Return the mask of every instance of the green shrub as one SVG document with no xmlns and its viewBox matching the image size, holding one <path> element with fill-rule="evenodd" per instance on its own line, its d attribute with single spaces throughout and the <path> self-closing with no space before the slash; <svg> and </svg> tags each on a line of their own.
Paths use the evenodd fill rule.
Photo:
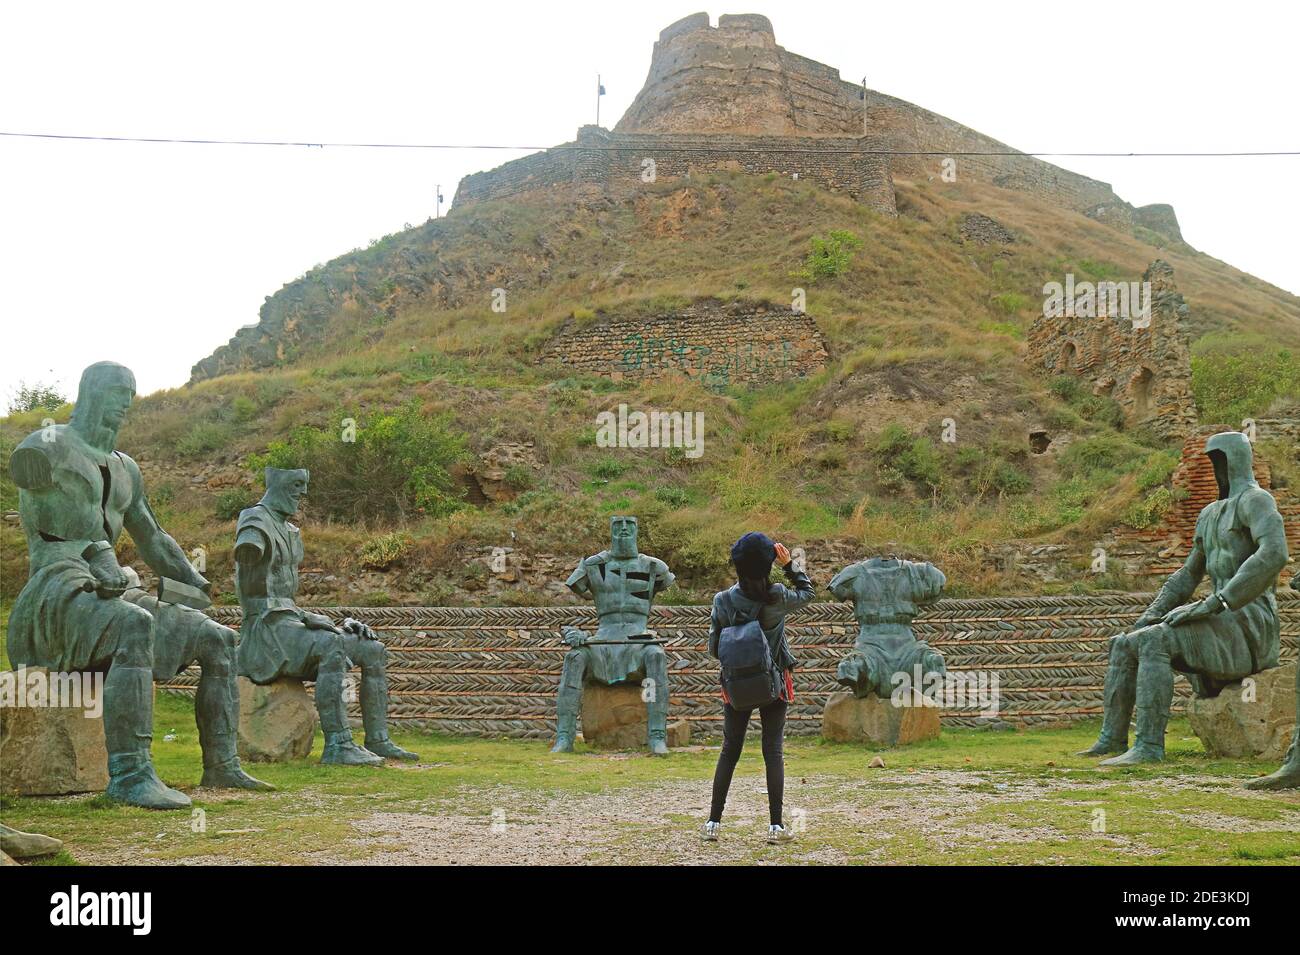
<svg viewBox="0 0 1300 955">
<path fill-rule="evenodd" d="M 805 259 L 803 268 L 796 275 L 812 283 L 823 278 L 834 278 L 848 270 L 854 253 L 863 246 L 862 240 L 852 232 L 845 230 L 832 230 L 827 236 L 814 236 L 810 241 L 810 250 Z"/>
<path fill-rule="evenodd" d="M 1085 477 L 1103 472 L 1122 473 L 1138 459 L 1146 455 L 1146 450 L 1120 435 L 1103 434 L 1072 442 L 1061 454 L 1061 465 L 1064 473 L 1076 473 Z"/>
<path fill-rule="evenodd" d="M 665 486 L 655 489 L 654 498 L 658 501 L 672 508 L 680 508 L 689 505 L 690 497 L 687 491 L 681 488 L 670 486 Z"/>
<path fill-rule="evenodd" d="M 256 503 L 256 496 L 243 488 L 231 488 L 221 492 L 217 497 L 214 509 L 217 518 L 223 520 L 232 520 L 238 517 L 240 512 Z"/>
<path fill-rule="evenodd" d="M 310 469 L 309 500 L 334 518 L 354 520 L 358 518 L 404 519 L 416 512 L 439 517 L 459 508 L 464 491 L 453 482 L 450 468 L 469 457 L 466 436 L 452 427 L 450 415 L 428 416 L 413 402 L 398 411 L 375 413 L 355 430 L 355 440 L 343 440 L 343 414 L 337 415 L 338 424 L 330 430 L 306 426 L 295 429 L 287 440 L 272 442 L 265 454 L 250 456 L 249 465 L 256 474 L 266 467 Z"/>
<path fill-rule="evenodd" d="M 506 485 L 517 492 L 521 492 L 530 489 L 536 482 L 536 472 L 530 467 L 523 464 L 514 464 L 507 468 L 504 475 L 504 481 Z"/>
<path fill-rule="evenodd" d="M 1005 292 L 992 297 L 991 301 L 997 309 L 1008 315 L 1014 315 L 1029 307 L 1031 303 L 1029 297 L 1017 292 Z"/>
<path fill-rule="evenodd" d="M 1173 505 L 1175 498 L 1171 488 L 1159 487 L 1143 498 L 1130 505 L 1122 518 L 1125 523 L 1135 528 L 1144 529 L 1154 526 Z"/>
<path fill-rule="evenodd" d="M 1245 335 L 1236 332 L 1207 336 L 1196 343 L 1192 356 L 1192 387 L 1201 421 L 1220 423 L 1236 427 L 1245 418 L 1266 414 L 1276 400 L 1300 396 L 1300 353 L 1259 335 Z"/>
<path fill-rule="evenodd" d="M 370 539 L 361 547 L 360 558 L 362 566 L 374 570 L 386 570 L 409 553 L 413 545 L 413 541 L 409 534 L 402 532 L 395 532 Z"/>
<path fill-rule="evenodd" d="M 1150 455 L 1138 471 L 1136 478 L 1138 489 L 1145 491 L 1163 485 L 1170 480 L 1179 463 L 1179 454 L 1173 451 L 1157 451 Z"/>
<path fill-rule="evenodd" d="M 241 423 L 252 420 L 257 415 L 258 409 L 256 402 L 245 396 L 238 396 L 231 401 L 231 414 L 234 420 Z"/>
<path fill-rule="evenodd" d="M 231 429 L 228 424 L 218 421 L 200 421 L 193 425 L 188 433 L 181 438 L 175 446 L 177 453 L 184 457 L 196 457 L 224 447 L 231 439 Z"/>
<path fill-rule="evenodd" d="M 874 446 L 878 470 L 883 469 L 895 471 L 911 481 L 925 485 L 936 492 L 943 484 L 943 470 L 941 456 L 931 441 L 923 436 L 913 436 L 899 424 L 892 423 L 885 427 L 877 437 Z"/>
<path fill-rule="evenodd" d="M 630 466 L 628 462 L 607 456 L 598 460 L 590 472 L 594 478 L 605 480 L 612 480 L 617 478 L 627 471 Z"/>
</svg>

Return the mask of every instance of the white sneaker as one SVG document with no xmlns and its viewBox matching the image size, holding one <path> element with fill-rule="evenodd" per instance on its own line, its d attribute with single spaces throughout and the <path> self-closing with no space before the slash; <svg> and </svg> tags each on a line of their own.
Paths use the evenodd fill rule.
<svg viewBox="0 0 1300 955">
<path fill-rule="evenodd" d="M 770 844 L 777 844 L 791 842 L 794 838 L 793 832 L 781 825 L 770 825 L 768 830 L 767 841 Z"/>
<path fill-rule="evenodd" d="M 709 821 L 704 824 L 701 834 L 702 841 L 709 842 L 714 842 L 718 841 L 720 830 L 720 822 Z"/>
</svg>

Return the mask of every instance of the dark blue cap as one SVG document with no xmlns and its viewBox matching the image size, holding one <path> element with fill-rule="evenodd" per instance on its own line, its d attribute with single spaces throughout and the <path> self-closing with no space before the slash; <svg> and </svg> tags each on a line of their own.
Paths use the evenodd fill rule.
<svg viewBox="0 0 1300 955">
<path fill-rule="evenodd" d="M 739 575 L 748 578 L 767 578 L 776 557 L 775 544 L 769 537 L 760 532 L 749 532 L 742 536 L 733 546 L 730 553 L 731 559 Z"/>
</svg>

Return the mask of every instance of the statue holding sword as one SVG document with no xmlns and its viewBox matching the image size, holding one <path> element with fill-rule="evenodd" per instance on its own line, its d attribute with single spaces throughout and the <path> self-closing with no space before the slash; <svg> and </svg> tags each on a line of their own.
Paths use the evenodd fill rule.
<svg viewBox="0 0 1300 955">
<path fill-rule="evenodd" d="M 196 718 L 203 755 L 202 786 L 251 789 L 273 788 L 243 772 L 237 752 L 236 634 L 199 611 L 209 603 L 209 582 L 191 565 L 182 549 L 159 525 L 147 501 L 138 464 L 116 448 L 117 434 L 136 391 L 133 373 L 119 363 L 98 362 L 83 371 L 72 418 L 67 425 L 49 425 L 23 439 L 10 457 L 10 472 L 19 490 L 19 513 L 28 542 L 29 578 L 9 615 L 7 644 L 11 666 L 41 666 L 61 672 L 104 671 L 104 726 L 110 779 L 106 796 L 126 804 L 159 809 L 188 807 L 191 799 L 160 781 L 152 765 L 153 680 L 172 678 L 195 661 L 202 669 L 196 697 Z M 134 572 L 119 565 L 113 546 L 124 528 L 131 536 L 140 555 L 162 580 L 156 598 L 139 588 Z"/>
</svg>

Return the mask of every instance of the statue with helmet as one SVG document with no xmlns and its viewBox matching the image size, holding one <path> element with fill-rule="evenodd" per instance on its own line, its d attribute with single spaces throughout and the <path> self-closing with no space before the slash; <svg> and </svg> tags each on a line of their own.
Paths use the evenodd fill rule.
<svg viewBox="0 0 1300 955">
<path fill-rule="evenodd" d="M 1103 728 L 1096 743 L 1079 755 L 1108 756 L 1102 766 L 1127 766 L 1163 760 L 1166 728 L 1172 703 L 1174 672 L 1184 673 L 1199 697 L 1215 696 L 1225 685 L 1279 664 L 1280 624 L 1274 591 L 1279 573 L 1289 559 L 1283 521 L 1273 496 L 1258 485 L 1254 476 L 1251 443 L 1240 431 L 1211 435 L 1204 451 L 1212 462 L 1219 495 L 1198 514 L 1192 547 L 1183 566 L 1170 577 L 1130 631 L 1111 637 L 1105 683 Z M 1212 589 L 1204 599 L 1192 600 L 1198 586 L 1207 575 Z M 1136 711 L 1136 739 L 1129 745 L 1129 724 Z"/>
</svg>

